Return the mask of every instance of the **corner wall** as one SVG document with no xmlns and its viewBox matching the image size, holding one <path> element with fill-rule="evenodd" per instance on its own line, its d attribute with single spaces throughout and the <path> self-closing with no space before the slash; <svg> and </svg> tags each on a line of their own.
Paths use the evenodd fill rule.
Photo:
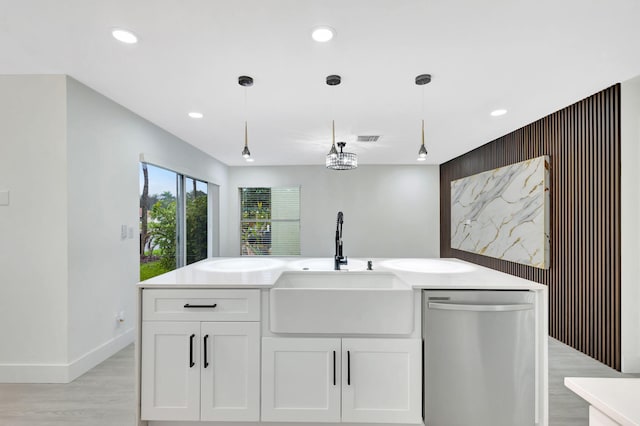
<svg viewBox="0 0 640 426">
<path fill-rule="evenodd" d="M 73 79 L 61 76 L 0 76 L 0 192 L 10 189 L 10 205 L 0 207 L 0 372 L 0 382 L 18 382 L 62 383 L 71 381 L 134 340 L 136 285 L 139 275 L 138 254 L 139 158 L 222 186 L 226 185 L 227 167 L 213 158 Z M 222 192 L 220 222 L 226 220 L 226 192 Z M 121 224 L 133 229 L 132 237 L 121 239 Z M 116 312 L 124 312 L 125 323 L 118 325 L 115 319 Z M 226 236 L 226 227 L 219 232 Z"/>
<path fill-rule="evenodd" d="M 39 378 L 43 381 L 59 381 L 65 378 L 65 364 L 67 360 L 67 266 L 66 115 L 65 80 L 64 76 L 0 76 L 0 191 L 9 191 L 9 204 L 0 207 L 0 381 L 9 382 Z"/>
<path fill-rule="evenodd" d="M 640 373 L 640 227 L 639 223 L 640 217 L 640 76 L 622 83 L 621 96 L 621 153 L 622 163 L 621 168 L 622 174 L 621 195 L 622 209 L 621 213 L 622 229 L 622 327 L 622 371 Z"/>
<path fill-rule="evenodd" d="M 553 337 L 617 370 L 621 370 L 621 300 L 620 137 L 620 85 L 618 84 L 552 114 L 448 162 L 440 165 L 441 222 L 440 239 L 442 256 L 459 258 L 514 275 L 548 285 L 549 289 L 549 333 Z M 551 171 L 550 197 L 551 201 L 551 268 L 545 270 L 453 249 L 450 244 L 451 212 L 450 181 L 495 168 L 537 157 L 542 155 L 550 155 Z"/>
<path fill-rule="evenodd" d="M 225 245 L 226 249 L 225 256 L 238 256 L 240 252 L 240 217 L 238 187 L 270 187 L 301 186 L 300 240 L 302 256 L 332 257 L 335 249 L 334 242 L 337 211 L 344 211 L 344 253 L 350 257 L 438 257 L 439 210 L 438 166 L 423 165 L 417 166 L 391 166 L 365 165 L 350 171 L 334 171 L 318 166 L 230 167 L 228 188 L 229 196 L 229 239 Z"/>
<path fill-rule="evenodd" d="M 135 286 L 139 280 L 139 164 L 141 156 L 147 161 L 219 185 L 226 185 L 227 167 L 213 158 L 70 77 L 67 77 L 68 114 L 69 272 L 69 356 L 71 366 L 78 365 L 77 371 L 82 373 L 133 341 L 136 314 L 135 297 Z M 121 224 L 133 228 L 133 238 L 120 238 Z M 126 317 L 124 324 L 117 325 L 114 315 L 123 311 Z M 221 200 L 221 207 L 226 206 L 225 200 Z"/>
</svg>

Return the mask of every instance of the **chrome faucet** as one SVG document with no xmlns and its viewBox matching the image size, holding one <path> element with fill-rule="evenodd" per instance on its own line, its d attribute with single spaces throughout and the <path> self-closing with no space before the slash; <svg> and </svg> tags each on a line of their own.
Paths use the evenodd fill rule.
<svg viewBox="0 0 640 426">
<path fill-rule="evenodd" d="M 343 223 L 343 213 L 338 211 L 337 218 L 337 222 L 335 240 L 334 270 L 340 270 L 340 265 L 346 265 L 348 262 L 347 257 L 343 255 L 342 229 Z"/>
</svg>

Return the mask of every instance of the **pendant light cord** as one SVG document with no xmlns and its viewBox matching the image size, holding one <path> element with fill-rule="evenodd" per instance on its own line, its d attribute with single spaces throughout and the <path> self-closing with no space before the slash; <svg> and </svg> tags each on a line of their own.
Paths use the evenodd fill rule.
<svg viewBox="0 0 640 426">
<path fill-rule="evenodd" d="M 249 146 L 248 145 L 248 131 L 247 127 L 248 127 L 247 123 L 248 119 L 247 97 L 247 88 L 248 87 L 244 86 L 244 99 L 245 119 L 245 147 Z"/>
<path fill-rule="evenodd" d="M 422 85 L 421 103 L 422 127 L 422 146 L 424 146 L 424 92 L 425 88 L 423 87 L 426 85 Z"/>
<path fill-rule="evenodd" d="M 247 86 L 244 86 L 244 146 L 248 147 L 249 145 L 249 133 L 247 129 L 247 122 L 249 118 L 249 115 L 247 105 Z"/>
</svg>

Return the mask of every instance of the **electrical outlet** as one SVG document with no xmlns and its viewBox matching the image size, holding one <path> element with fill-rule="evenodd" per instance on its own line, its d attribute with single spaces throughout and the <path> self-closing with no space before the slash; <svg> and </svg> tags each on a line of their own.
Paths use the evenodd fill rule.
<svg viewBox="0 0 640 426">
<path fill-rule="evenodd" d="M 121 225 L 121 232 L 120 236 L 123 240 L 127 238 L 127 225 Z"/>
<path fill-rule="evenodd" d="M 128 227 L 128 239 L 133 239 L 134 235 L 134 228 L 132 227 Z"/>
</svg>

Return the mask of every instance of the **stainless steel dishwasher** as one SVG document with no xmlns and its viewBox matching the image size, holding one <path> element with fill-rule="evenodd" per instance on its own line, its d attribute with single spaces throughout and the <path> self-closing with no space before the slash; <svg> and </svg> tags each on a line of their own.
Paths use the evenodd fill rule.
<svg viewBox="0 0 640 426">
<path fill-rule="evenodd" d="M 426 426 L 527 426 L 535 424 L 535 326 L 534 293 L 526 291 L 503 291 L 481 290 L 440 291 L 423 291 L 424 383 L 424 417 Z"/>
</svg>

